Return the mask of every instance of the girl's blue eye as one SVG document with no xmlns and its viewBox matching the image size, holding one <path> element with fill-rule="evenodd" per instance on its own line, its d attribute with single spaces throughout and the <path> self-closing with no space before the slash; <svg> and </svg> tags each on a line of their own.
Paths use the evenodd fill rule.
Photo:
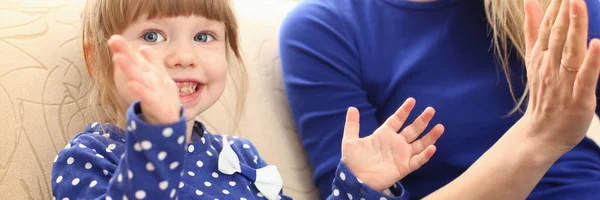
<svg viewBox="0 0 600 200">
<path fill-rule="evenodd" d="M 143 38 L 145 41 L 150 42 L 160 42 L 165 41 L 165 40 L 164 36 L 160 33 L 155 31 L 149 31 L 151 32 L 144 33 Z"/>
<path fill-rule="evenodd" d="M 211 34 L 205 33 L 199 33 L 194 37 L 194 41 L 207 43 L 213 41 L 214 39 L 214 38 Z"/>
</svg>

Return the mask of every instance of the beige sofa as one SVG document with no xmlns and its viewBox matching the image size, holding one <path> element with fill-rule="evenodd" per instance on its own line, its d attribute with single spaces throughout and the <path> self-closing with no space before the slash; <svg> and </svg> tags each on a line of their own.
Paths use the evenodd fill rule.
<svg viewBox="0 0 600 200">
<path fill-rule="evenodd" d="M 55 156 L 72 136 L 82 130 L 87 122 L 83 120 L 83 111 L 88 108 L 83 98 L 90 79 L 84 66 L 81 45 L 81 12 L 84 0 L 1 0 L 0 5 L 0 199 L 51 199 L 50 181 L 51 167 Z M 279 25 L 285 15 L 295 4 L 291 2 L 268 0 L 237 0 L 236 4 L 240 21 L 243 46 L 251 83 L 245 111 L 239 130 L 234 132 L 229 123 L 216 123 L 231 119 L 226 107 L 232 105 L 231 96 L 226 96 L 213 108 L 202 115 L 201 120 L 206 123 L 213 132 L 242 136 L 249 139 L 255 144 L 266 161 L 279 167 L 284 179 L 284 193 L 297 199 L 317 199 L 317 191 L 311 180 L 311 171 L 290 116 L 283 87 L 277 45 L 277 37 Z M 598 124 L 594 122 L 594 136 L 600 136 Z"/>
</svg>

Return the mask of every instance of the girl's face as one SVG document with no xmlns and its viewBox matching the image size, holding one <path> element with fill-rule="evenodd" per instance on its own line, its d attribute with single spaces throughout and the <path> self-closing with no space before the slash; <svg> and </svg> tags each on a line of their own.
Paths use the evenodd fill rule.
<svg viewBox="0 0 600 200">
<path fill-rule="evenodd" d="M 136 49 L 143 45 L 151 46 L 156 51 L 164 65 L 159 67 L 165 67 L 169 75 L 176 83 L 179 89 L 180 100 L 185 109 L 186 119 L 190 121 L 214 104 L 222 94 L 224 90 L 228 65 L 226 56 L 225 27 L 224 23 L 207 19 L 201 16 L 192 15 L 188 17 L 167 17 L 148 20 L 144 17 L 128 26 L 121 35 Z M 120 104 L 124 109 L 140 98 L 127 88 L 127 78 L 121 69 L 115 66 L 114 79 L 117 88 Z"/>
</svg>

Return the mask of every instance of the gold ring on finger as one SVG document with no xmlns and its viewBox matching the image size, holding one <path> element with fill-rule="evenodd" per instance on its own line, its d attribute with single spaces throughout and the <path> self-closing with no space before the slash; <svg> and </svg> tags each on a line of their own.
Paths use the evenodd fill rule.
<svg viewBox="0 0 600 200">
<path fill-rule="evenodd" d="M 570 72 L 576 72 L 580 69 L 576 69 L 572 68 L 565 64 L 564 60 L 561 60 L 561 64 L 560 62 L 561 67 L 562 67 L 566 70 Z"/>
</svg>

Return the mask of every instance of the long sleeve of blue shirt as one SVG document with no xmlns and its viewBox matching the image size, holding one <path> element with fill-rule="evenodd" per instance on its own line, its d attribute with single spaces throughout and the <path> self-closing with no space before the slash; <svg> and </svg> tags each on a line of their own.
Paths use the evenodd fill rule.
<svg viewBox="0 0 600 200">
<path fill-rule="evenodd" d="M 218 166 L 220 153 L 223 149 L 224 136 L 242 164 L 252 169 L 260 169 L 268 165 L 260 156 L 257 149 L 246 139 L 231 136 L 215 135 L 208 132 L 201 123 L 196 122 L 199 128 L 189 144 L 185 140 L 186 124 L 182 113 L 181 120 L 173 124 L 161 126 L 150 125 L 143 121 L 140 103 L 134 103 L 127 112 L 127 127 L 125 131 L 115 126 L 108 124 L 93 123 L 82 133 L 74 137 L 65 148 L 56 157 L 52 172 L 52 189 L 55 199 L 107 199 L 111 200 L 124 199 L 262 199 L 266 198 L 248 177 L 239 173 L 231 175 L 220 173 Z M 340 160 L 338 171 L 339 175 L 330 191 L 330 199 L 404 199 L 408 197 L 399 183 L 384 192 L 375 191 L 357 179 Z M 291 199 L 280 192 L 278 199 Z"/>
<path fill-rule="evenodd" d="M 304 0 L 288 14 L 281 28 L 279 41 L 284 83 L 292 114 L 314 173 L 313 178 L 321 193 L 321 200 L 328 197 L 336 172 L 336 167 L 341 156 L 341 144 L 345 114 L 348 107 L 353 106 L 359 109 L 361 122 L 360 137 L 368 136 L 409 97 L 413 97 L 418 101 L 407 121 L 412 121 L 428 106 L 436 107 L 436 115 L 431 124 L 444 123 L 445 133 L 437 142 L 438 151 L 425 165 L 402 180 L 403 188 L 410 193 L 410 198 L 422 198 L 452 181 L 461 174 L 487 150 L 523 115 L 519 112 L 509 115 L 516 104 L 512 97 L 511 92 L 518 97 L 523 94 L 526 76 L 523 65 L 514 50 L 509 59 L 511 90 L 506 77 L 494 54 L 483 1 L 455 0 L 443 0 L 427 2 L 387 0 L 356 1 L 352 0 Z M 600 148 L 587 137 L 570 152 L 566 154 L 551 168 L 532 193 L 531 199 L 590 197 L 600 194 Z M 589 16 L 589 37 L 600 38 L 600 0 L 586 0 Z"/>
<path fill-rule="evenodd" d="M 110 129 L 102 132 L 98 131 L 91 134 L 86 134 L 82 137 L 76 136 L 66 149 L 60 152 L 53 168 L 53 195 L 59 199 L 69 198 L 74 199 L 166 199 L 176 197 L 179 187 L 184 159 L 184 147 L 186 127 L 185 118 L 182 111 L 181 120 L 176 123 L 165 126 L 158 126 L 150 125 L 141 120 L 141 104 L 137 103 L 127 112 L 127 129 L 126 134 L 118 134 L 122 131 L 115 131 L 116 127 L 95 123 L 89 128 L 96 128 L 96 126 L 104 126 Z"/>
</svg>

